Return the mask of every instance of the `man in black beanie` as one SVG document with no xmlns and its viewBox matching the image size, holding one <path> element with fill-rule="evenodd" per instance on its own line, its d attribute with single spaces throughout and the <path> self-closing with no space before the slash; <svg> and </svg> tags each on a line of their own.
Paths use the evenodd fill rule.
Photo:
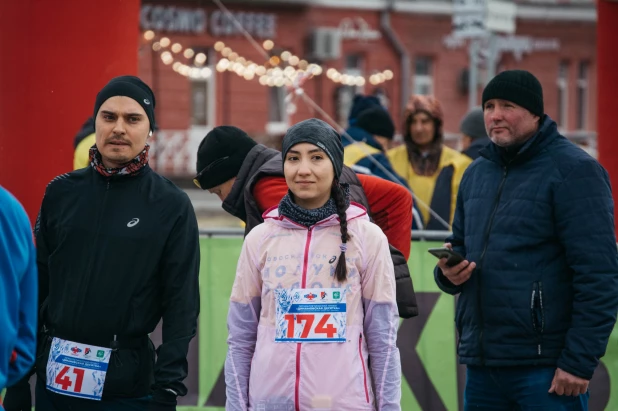
<svg viewBox="0 0 618 411">
<path fill-rule="evenodd" d="M 198 172 L 193 181 L 199 187 L 219 196 L 224 210 L 246 223 L 245 235 L 263 221 L 262 215 L 264 211 L 278 204 L 288 190 L 284 176 L 281 153 L 254 142 L 244 131 L 232 126 L 218 126 L 208 133 L 200 144 L 198 151 L 196 168 Z M 341 172 L 342 182 L 351 184 L 351 199 L 366 206 L 373 216 L 377 225 L 381 227 L 392 245 L 391 252 L 397 276 L 399 315 L 405 319 L 417 315 L 416 301 L 407 263 L 410 251 L 412 218 L 411 216 L 412 198 L 408 190 L 400 185 L 372 176 L 357 175 L 349 168 L 344 166 Z"/>
<path fill-rule="evenodd" d="M 392 143 L 395 133 L 395 126 L 391 117 L 387 110 L 380 106 L 375 106 L 362 111 L 358 116 L 356 122 L 356 126 L 371 134 L 378 144 L 381 151 L 385 152 L 392 148 Z"/>
<path fill-rule="evenodd" d="M 460 185 L 452 233 L 445 245 L 463 256 L 464 261 L 453 267 L 446 266 L 446 259 L 440 260 L 434 272 L 437 285 L 446 293 L 459 296 L 456 315 L 456 325 L 459 336 L 458 353 L 460 362 L 468 366 L 464 410 L 539 409 L 547 410 L 588 410 L 588 384 L 605 352 L 609 337 L 615 325 L 618 306 L 618 255 L 614 230 L 614 206 L 608 174 L 595 159 L 560 135 L 555 122 L 544 113 L 542 86 L 535 76 L 526 71 L 513 70 L 499 73 L 484 89 L 482 97 L 485 125 L 492 143 L 479 152 L 481 156 L 466 171 Z"/>
<path fill-rule="evenodd" d="M 38 411 L 88 410 L 93 411 L 155 410 L 171 411 L 176 409 L 177 396 L 186 394 L 187 389 L 183 383 L 188 371 L 187 354 L 190 341 L 195 336 L 199 311 L 199 234 L 193 207 L 187 195 L 172 183 L 151 170 L 148 164 L 148 138 L 155 126 L 154 110 L 156 98 L 150 88 L 137 77 L 123 76 L 112 79 L 97 95 L 94 108 L 96 143 L 90 150 L 90 166 L 55 178 L 47 186 L 35 228 L 39 282 L 40 322 L 41 330 L 35 369 L 37 377 L 36 406 Z M 163 342 L 156 350 L 148 336 L 162 319 Z M 24 408 L 19 403 L 13 409 Z"/>
</svg>

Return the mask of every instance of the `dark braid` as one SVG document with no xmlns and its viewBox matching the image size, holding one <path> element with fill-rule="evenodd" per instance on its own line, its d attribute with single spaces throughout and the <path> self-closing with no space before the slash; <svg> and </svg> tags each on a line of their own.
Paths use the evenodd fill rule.
<svg viewBox="0 0 618 411">
<path fill-rule="evenodd" d="M 342 247 L 335 273 L 337 281 L 341 283 L 345 282 L 347 277 L 347 272 L 345 254 L 345 246 L 350 237 L 348 233 L 346 211 L 346 201 L 344 192 L 338 181 L 334 179 L 331 193 L 332 197 L 335 201 L 337 209 L 338 216 L 340 220 L 340 224 Z"/>
</svg>

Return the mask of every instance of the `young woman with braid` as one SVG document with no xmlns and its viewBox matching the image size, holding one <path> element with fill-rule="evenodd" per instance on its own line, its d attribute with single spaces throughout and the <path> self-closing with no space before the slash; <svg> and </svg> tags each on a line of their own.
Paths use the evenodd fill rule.
<svg viewBox="0 0 618 411">
<path fill-rule="evenodd" d="M 349 200 L 349 187 L 338 182 L 344 162 L 340 135 L 322 120 L 310 119 L 297 124 L 289 129 L 283 141 L 283 169 L 289 191 L 279 204 L 264 213 L 264 221 L 247 235 L 239 260 L 228 313 L 229 346 L 225 367 L 227 410 L 400 410 L 401 382 L 401 366 L 396 341 L 398 323 L 393 266 L 386 238 L 379 227 L 370 222 L 365 209 Z"/>
</svg>

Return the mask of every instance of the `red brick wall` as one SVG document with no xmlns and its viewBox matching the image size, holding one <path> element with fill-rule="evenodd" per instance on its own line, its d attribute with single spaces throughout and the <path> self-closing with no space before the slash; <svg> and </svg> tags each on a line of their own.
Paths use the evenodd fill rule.
<svg viewBox="0 0 618 411">
<path fill-rule="evenodd" d="M 537 76 L 543 85 L 546 111 L 552 118 L 557 116 L 557 78 L 559 62 L 564 59 L 570 62 L 569 73 L 568 130 L 576 129 L 576 84 L 579 61 L 590 61 L 588 129 L 594 130 L 596 126 L 595 25 L 592 23 L 517 21 L 517 35 L 539 38 L 559 38 L 560 51 L 535 52 L 525 55 L 518 61 L 510 54 L 505 54 L 499 63 L 503 69 L 519 68 L 529 70 Z M 393 28 L 408 50 L 411 60 L 411 76 L 414 71 L 414 59 L 418 56 L 430 56 L 433 60 L 434 92 L 443 105 L 445 116 L 445 132 L 458 132 L 460 119 L 468 110 L 468 92 L 461 92 L 458 84 L 461 73 L 468 65 L 467 47 L 451 50 L 444 45 L 444 37 L 451 32 L 451 16 L 402 14 L 392 15 L 391 22 Z M 394 72 L 394 79 L 383 84 L 391 103 L 390 111 L 399 130 L 402 119 L 400 58 L 384 34 L 381 39 L 367 42 L 343 41 L 341 60 L 324 62 L 324 74 L 305 83 L 305 92 L 331 116 L 336 116 L 334 95 L 338 85 L 327 78 L 325 72 L 329 66 L 342 71 L 346 54 L 357 53 L 363 56 L 365 78 L 375 71 L 390 69 Z M 231 72 L 216 73 L 216 125 L 231 124 L 240 127 L 252 135 L 263 135 L 268 118 L 269 88 L 258 84 L 258 78 L 248 81 Z M 302 58 L 308 54 L 307 38 L 314 26 L 337 27 L 343 18 L 360 16 L 368 22 L 372 29 L 380 30 L 380 13 L 375 11 L 292 7 L 284 8 L 242 6 L 234 6 L 233 10 L 252 11 L 277 14 L 277 36 L 273 40 L 276 46 L 288 50 Z M 187 129 L 190 125 L 190 81 L 173 71 L 171 66 L 164 65 L 145 40 L 140 39 L 139 74 L 154 87 L 157 97 L 157 116 L 161 129 Z M 215 39 L 208 33 L 195 36 L 169 34 L 170 39 L 183 45 L 211 47 L 217 40 L 221 40 L 242 56 L 257 63 L 263 63 L 263 58 L 243 36 Z M 318 115 L 298 99 L 298 110 L 290 119 L 291 123 Z M 375 88 L 367 82 L 364 92 L 369 93 Z M 215 9 L 209 6 L 206 10 L 208 14 Z M 482 91 L 479 87 L 479 105 Z"/>
</svg>

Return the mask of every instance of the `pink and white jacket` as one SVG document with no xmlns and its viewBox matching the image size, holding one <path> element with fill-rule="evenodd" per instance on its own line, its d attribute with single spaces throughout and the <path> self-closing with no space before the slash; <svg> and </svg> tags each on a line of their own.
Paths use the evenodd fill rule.
<svg viewBox="0 0 618 411">
<path fill-rule="evenodd" d="M 400 410 L 401 384 L 401 365 L 396 340 L 399 322 L 396 301 L 394 271 L 387 240 L 379 227 L 370 222 L 365 209 L 353 203 L 347 210 L 349 239 L 346 253 L 347 281 L 340 284 L 333 275 L 340 252 L 340 225 L 336 214 L 307 229 L 278 214 L 277 208 L 270 209 L 264 215 L 265 222 L 252 230 L 245 240 L 239 260 L 228 313 L 228 351 L 225 364 L 225 374 L 227 399 L 226 410 L 252 410 L 256 411 L 281 410 L 301 411 L 318 410 Z M 303 343 L 275 342 L 276 318 L 275 293 L 276 288 L 292 289 L 307 288 L 346 288 L 346 343 Z"/>
</svg>

